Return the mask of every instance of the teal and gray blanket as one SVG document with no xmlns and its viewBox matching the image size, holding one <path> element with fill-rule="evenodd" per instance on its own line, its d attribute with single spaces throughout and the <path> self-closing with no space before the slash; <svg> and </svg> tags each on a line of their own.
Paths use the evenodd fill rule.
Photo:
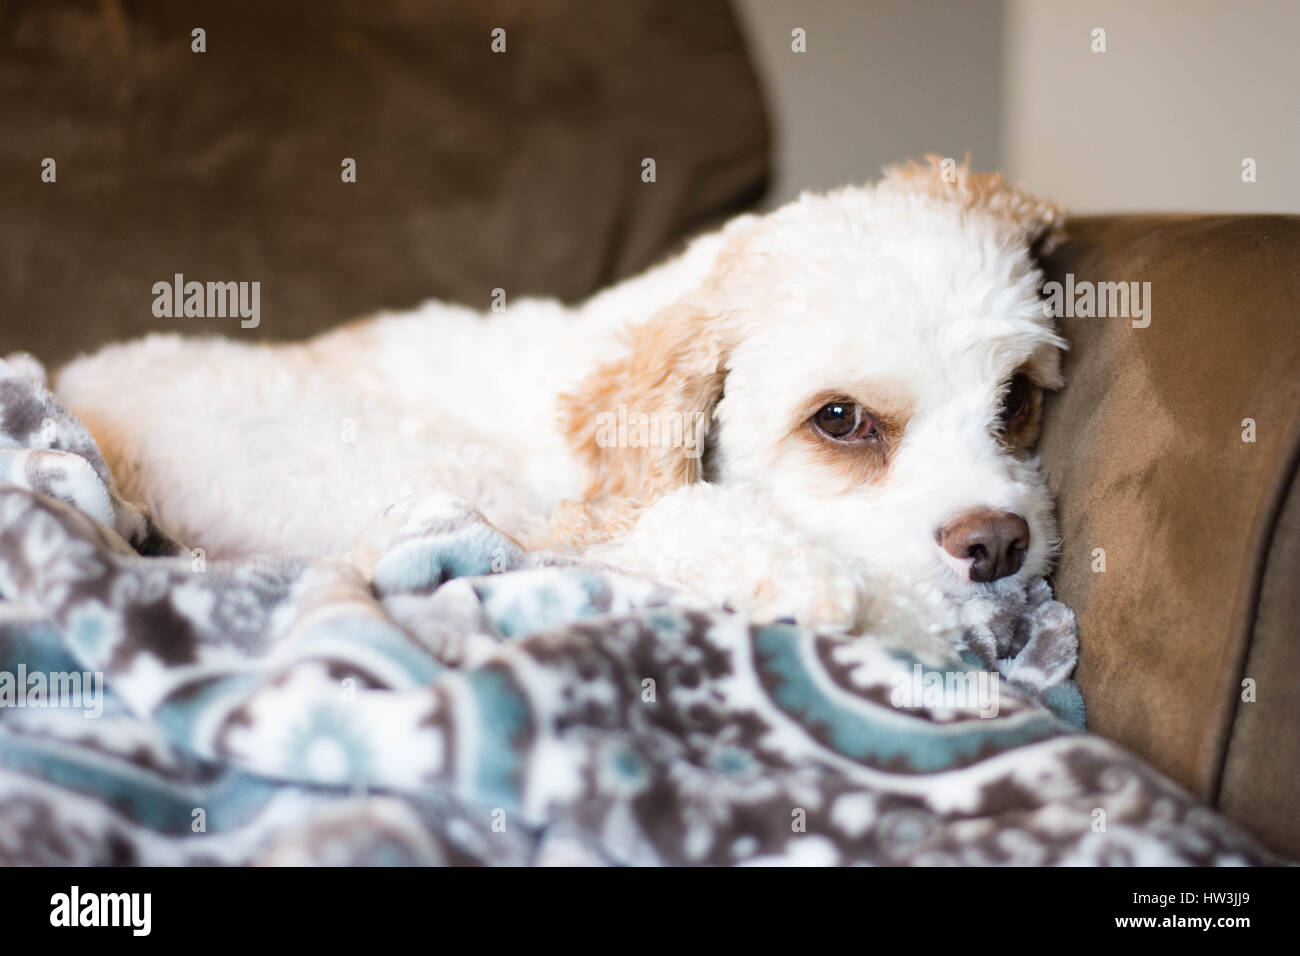
<svg viewBox="0 0 1300 956">
<path fill-rule="evenodd" d="M 171 539 L 144 510 L 120 499 L 91 436 L 49 395 L 38 363 L 13 356 L 0 374 L 0 864 L 925 864 L 1252 863 L 1272 859 L 1239 831 L 1125 751 L 1085 731 L 1074 685 L 1058 684 L 1039 702 L 971 654 L 927 657 L 881 639 L 828 637 L 787 625 L 758 626 L 676 592 L 579 562 L 521 551 L 463 502 L 431 494 L 397 503 L 345 562 L 274 557 L 222 563 Z M 1026 620 L 1047 607 L 1045 584 L 1009 615 L 984 614 L 971 644 L 1023 652 Z M 1043 626 L 1064 621 L 1056 604 Z"/>
</svg>

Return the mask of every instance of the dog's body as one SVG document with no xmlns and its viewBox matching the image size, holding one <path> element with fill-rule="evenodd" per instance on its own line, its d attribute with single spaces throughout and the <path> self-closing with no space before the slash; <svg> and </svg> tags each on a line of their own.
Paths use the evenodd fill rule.
<svg viewBox="0 0 1300 956">
<path fill-rule="evenodd" d="M 146 504 L 180 539 L 217 557 L 272 551 L 341 555 L 386 507 L 409 494 L 439 490 L 463 497 L 527 547 L 573 548 L 628 570 L 687 584 L 714 600 L 764 615 L 853 630 L 864 625 L 873 581 L 898 577 L 957 596 L 1044 574 L 1056 542 L 1048 496 L 1029 452 L 1037 430 L 1040 389 L 1058 386 L 1057 338 L 1041 309 L 1032 246 L 1051 239 L 1061 220 L 1056 209 L 961 167 L 950 182 L 937 166 L 896 171 L 880 186 L 803 199 L 766 217 L 745 216 L 696 241 L 680 257 L 570 308 L 527 299 L 488 315 L 438 303 L 353 324 L 301 344 L 269 346 L 162 335 L 107 348 L 62 370 L 57 395 L 93 430 L 124 496 Z"/>
<path fill-rule="evenodd" d="M 55 391 L 96 435 L 124 497 L 146 504 L 176 536 L 218 558 L 284 551 L 315 555 L 341 555 L 383 509 L 406 495 L 433 490 L 449 491 L 475 504 L 493 523 L 528 547 L 556 547 L 548 522 L 561 499 L 581 497 L 581 474 L 558 424 L 558 398 L 622 349 L 625 327 L 649 318 L 705 276 L 716 258 L 721 235 L 701 238 L 684 256 L 568 309 L 550 300 L 521 299 L 499 313 L 481 313 L 439 302 L 352 323 L 306 342 L 269 345 L 168 334 L 110 346 L 59 371 Z"/>
</svg>

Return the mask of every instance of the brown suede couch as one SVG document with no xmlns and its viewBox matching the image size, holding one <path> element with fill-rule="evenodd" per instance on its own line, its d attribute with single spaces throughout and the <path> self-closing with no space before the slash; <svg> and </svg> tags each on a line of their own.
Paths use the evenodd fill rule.
<svg viewBox="0 0 1300 956">
<path fill-rule="evenodd" d="M 25 348 L 52 365 L 107 341 L 167 329 L 294 339 L 381 307 L 408 307 L 429 296 L 486 306 L 494 289 L 578 298 L 665 255 L 691 233 L 752 204 L 765 187 L 769 128 L 751 66 L 726 0 L 514 3 L 406 4 L 289 3 L 285 2 L 0 2 L 0 210 L 0 353 Z M 1064 541 L 1056 587 L 1080 615 L 1082 646 L 1079 674 L 1093 730 L 1122 742 L 1281 852 L 1300 857 L 1300 490 L 1300 217 L 1117 216 L 1076 220 L 1049 264 L 1050 279 L 1151 282 L 1151 325 L 1137 330 L 1126 319 L 1066 318 L 1068 388 L 1049 403 L 1041 454 L 1059 503 Z M 152 317 L 152 284 L 179 272 L 206 279 L 262 281 L 262 325 L 250 331 Z M 508 56 L 491 53 L 489 32 L 507 22 Z M 57 158 L 57 184 L 39 182 L 40 161 Z M 192 27 L 207 29 L 207 53 L 190 52 Z M 357 183 L 340 182 L 342 158 L 357 159 Z M 656 159 L 656 182 L 641 181 L 643 158 Z M 1245 418 L 1255 421 L 1255 442 L 1241 440 Z M 1244 679 L 1254 681 L 1254 702 L 1242 701 Z"/>
<path fill-rule="evenodd" d="M 765 188 L 769 160 L 767 121 L 754 72 L 726 0 L 663 4 L 654 0 L 437 3 L 226 0 L 4 0 L 0 5 L 0 317 L 8 349 L 25 348 L 52 364 L 108 340 L 166 330 L 231 331 L 200 322 L 190 326 L 153 318 L 151 286 L 180 273 L 205 280 L 261 281 L 261 325 L 238 335 L 277 339 L 301 337 L 381 307 L 406 308 L 435 296 L 487 308 L 495 290 L 576 298 L 648 265 L 687 235 L 752 205 Z M 45 157 L 56 159 L 57 182 L 39 181 Z M 504 25 L 506 51 L 493 53 L 491 30 Z M 205 29 L 206 53 L 191 52 L 193 28 Z M 356 182 L 342 182 L 343 159 L 356 160 Z M 655 160 L 655 182 L 641 181 L 645 158 Z"/>
<path fill-rule="evenodd" d="M 1087 701 L 1089 728 L 1126 745 L 1279 851 L 1300 858 L 1300 384 L 1300 216 L 1114 216 L 1077 219 L 1066 228 L 1071 238 L 1047 263 L 1048 281 L 1150 281 L 1150 325 L 1140 329 L 1124 318 L 1065 318 L 1067 388 L 1049 403 L 1043 424 L 1042 459 L 1058 504 L 1064 546 L 1056 576 L 1057 595 L 1076 609 L 1082 630 L 1078 680 Z M 1105 570 L 1100 569 L 1094 549 L 1104 550 Z"/>
</svg>

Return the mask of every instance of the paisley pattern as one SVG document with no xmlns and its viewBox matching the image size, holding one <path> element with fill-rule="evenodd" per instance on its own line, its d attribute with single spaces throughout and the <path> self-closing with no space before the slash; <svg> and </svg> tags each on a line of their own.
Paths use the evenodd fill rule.
<svg viewBox="0 0 1300 956">
<path fill-rule="evenodd" d="M 523 552 L 463 502 L 437 495 L 417 496 L 390 507 L 345 563 L 270 556 L 237 562 L 206 561 L 167 536 L 145 511 L 118 499 L 93 440 L 45 389 L 39 364 L 11 357 L 0 374 L 0 864 L 613 864 L 1256 863 L 1273 859 L 1239 831 L 1122 749 L 1080 730 L 1081 708 L 1074 685 L 1055 685 L 1041 703 L 977 660 L 980 645 L 1025 647 L 1029 617 L 1063 628 L 1063 612 L 1042 588 L 1002 614 L 982 613 L 970 653 L 938 655 L 871 637 L 849 641 L 783 625 L 758 626 L 677 592 L 561 556 Z"/>
</svg>

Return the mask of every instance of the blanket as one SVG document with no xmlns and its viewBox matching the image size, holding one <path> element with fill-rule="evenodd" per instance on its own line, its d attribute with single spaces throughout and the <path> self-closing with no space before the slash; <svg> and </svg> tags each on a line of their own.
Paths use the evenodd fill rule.
<svg viewBox="0 0 1300 956">
<path fill-rule="evenodd" d="M 524 552 L 465 502 L 433 493 L 395 502 L 345 560 L 271 556 L 218 562 L 170 537 L 144 508 L 122 500 L 88 431 L 54 399 L 35 360 L 11 356 L 0 374 L 0 864 L 765 864 L 1205 864 L 1273 862 L 1259 845 L 1129 753 L 1082 730 L 1082 702 L 1069 682 L 1035 688 L 1035 678 L 1073 662 L 1073 619 L 1040 581 L 1002 605 L 971 611 L 967 643 L 946 653 L 872 635 L 851 639 L 726 613 L 682 592 L 563 556 Z"/>
</svg>

